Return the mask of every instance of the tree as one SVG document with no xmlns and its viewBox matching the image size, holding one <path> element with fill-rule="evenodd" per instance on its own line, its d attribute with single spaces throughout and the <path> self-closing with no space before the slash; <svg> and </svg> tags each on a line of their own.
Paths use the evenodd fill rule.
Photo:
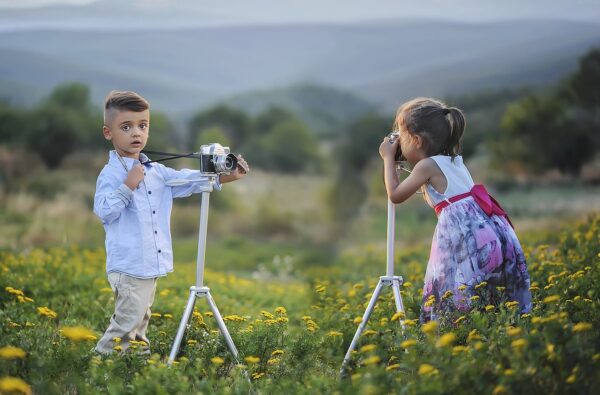
<svg viewBox="0 0 600 395">
<path fill-rule="evenodd" d="M 251 133 L 251 122 L 247 114 L 240 110 L 229 107 L 225 105 L 218 105 L 216 107 L 200 112 L 191 119 L 190 124 L 190 129 L 188 137 L 188 144 L 196 144 L 199 135 L 203 130 L 217 127 L 221 129 L 227 138 L 237 146 L 241 146 L 248 141 Z"/>
<path fill-rule="evenodd" d="M 100 134 L 99 117 L 94 111 L 90 98 L 89 90 L 86 86 L 79 83 L 67 83 L 56 87 L 45 101 L 32 111 L 26 123 L 25 130 L 25 144 L 27 148 L 39 154 L 45 164 L 51 169 L 59 166 L 63 158 L 78 148 L 89 146 L 91 142 L 97 141 Z"/>
<path fill-rule="evenodd" d="M 545 97 L 531 95 L 509 107 L 501 123 L 507 134 L 505 143 L 511 148 L 503 152 L 512 160 L 517 160 L 536 173 L 542 173 L 550 169 L 557 168 L 564 173 L 576 175 L 580 172 L 582 166 L 593 157 L 595 150 L 593 138 L 593 132 L 586 123 L 582 121 L 581 115 L 573 108 L 568 107 L 564 102 L 552 95 Z"/>
<path fill-rule="evenodd" d="M 555 168 L 572 175 L 578 175 L 585 164 L 594 158 L 600 144 L 598 133 L 600 106 L 600 94 L 596 91 L 600 80 L 600 50 L 594 49 L 580 59 L 579 69 L 555 88 L 538 94 L 531 94 L 508 106 L 502 121 L 503 132 L 501 138 L 492 144 L 495 163 L 517 162 L 537 174 Z"/>
<path fill-rule="evenodd" d="M 302 122 L 296 119 L 292 119 L 275 125 L 268 133 L 262 136 L 254 147 L 249 146 L 250 150 L 246 154 L 250 161 L 261 167 L 286 173 L 298 173 L 311 168 L 318 168 L 320 159 L 317 140 Z"/>
</svg>

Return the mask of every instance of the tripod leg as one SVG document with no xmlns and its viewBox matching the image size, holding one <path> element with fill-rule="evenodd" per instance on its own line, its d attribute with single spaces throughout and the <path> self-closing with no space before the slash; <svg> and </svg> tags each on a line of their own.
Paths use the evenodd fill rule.
<svg viewBox="0 0 600 395">
<path fill-rule="evenodd" d="M 190 290 L 190 295 L 182 318 L 176 335 L 168 361 L 168 365 L 170 366 L 174 360 L 179 350 L 180 344 L 183 338 L 184 333 L 190 317 L 192 313 L 196 298 L 196 294 L 195 290 Z"/>
<path fill-rule="evenodd" d="M 362 320 L 351 342 L 343 361 L 342 367 L 340 371 L 340 375 L 344 373 L 344 368 L 351 358 L 351 354 L 354 349 L 359 338 L 367 324 L 375 304 L 381 292 L 383 284 L 381 279 L 380 279 L 375 289 L 365 312 L 362 318 Z"/>
<path fill-rule="evenodd" d="M 238 359 L 238 352 L 228 331 L 218 309 L 210 293 L 211 292 L 207 292 L 207 300 L 219 327 L 221 332 L 224 337 L 229 348 L 236 360 Z"/>
<path fill-rule="evenodd" d="M 401 312 L 405 314 L 405 310 L 400 292 L 400 284 L 398 280 L 396 280 L 392 282 L 392 287 L 395 301 L 396 305 L 397 312 Z M 399 320 L 403 329 L 404 329 L 404 319 Z"/>
</svg>

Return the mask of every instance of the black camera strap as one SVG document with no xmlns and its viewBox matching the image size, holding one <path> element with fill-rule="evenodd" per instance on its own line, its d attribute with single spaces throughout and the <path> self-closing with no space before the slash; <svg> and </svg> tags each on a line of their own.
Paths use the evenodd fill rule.
<svg viewBox="0 0 600 395">
<path fill-rule="evenodd" d="M 143 150 L 142 153 L 147 154 L 157 155 L 164 156 L 168 156 L 168 157 L 156 160 L 149 160 L 142 163 L 143 164 L 145 164 L 165 161 L 179 158 L 196 156 L 197 154 L 198 153 L 180 154 L 168 153 L 155 151 L 151 151 Z"/>
</svg>

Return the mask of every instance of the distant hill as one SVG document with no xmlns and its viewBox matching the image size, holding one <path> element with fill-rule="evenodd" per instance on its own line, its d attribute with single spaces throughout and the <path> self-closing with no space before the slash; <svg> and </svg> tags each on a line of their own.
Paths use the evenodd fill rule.
<svg viewBox="0 0 600 395">
<path fill-rule="evenodd" d="M 277 97 L 279 88 L 301 84 L 322 85 L 366 99 L 385 111 L 392 111 L 401 100 L 416 95 L 450 96 L 498 87 L 505 88 L 550 83 L 574 69 L 579 56 L 593 46 L 600 45 L 600 24 L 559 21 L 526 21 L 477 24 L 434 21 L 383 21 L 379 23 L 249 26 L 158 30 L 38 30 L 0 31 L 0 96 L 15 96 L 19 102 L 40 98 L 59 82 L 76 80 L 89 85 L 98 103 L 110 89 L 135 89 L 148 97 L 154 106 L 170 114 L 189 113 L 215 102 L 234 97 L 233 102 L 240 101 L 249 108 Z M 340 101 L 328 100 L 312 108 L 323 114 L 339 111 L 340 106 L 352 105 L 345 94 L 334 94 Z M 280 100 L 293 106 L 291 99 Z"/>
<path fill-rule="evenodd" d="M 278 89 L 250 92 L 222 100 L 225 104 L 239 108 L 251 114 L 256 114 L 274 106 L 286 108 L 290 110 L 306 122 L 311 129 L 320 135 L 331 134 L 333 128 L 350 122 L 377 108 L 373 104 L 353 94 L 332 88 L 305 84 L 301 84 Z"/>
</svg>

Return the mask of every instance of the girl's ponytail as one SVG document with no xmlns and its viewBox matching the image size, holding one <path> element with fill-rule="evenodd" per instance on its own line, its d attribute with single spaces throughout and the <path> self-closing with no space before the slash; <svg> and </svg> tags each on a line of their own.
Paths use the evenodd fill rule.
<svg viewBox="0 0 600 395">
<path fill-rule="evenodd" d="M 446 116 L 450 125 L 450 135 L 448 141 L 444 150 L 453 158 L 460 153 L 461 146 L 460 141 L 466 127 L 466 120 L 461 110 L 455 107 L 452 107 L 444 109 L 444 113 L 446 113 Z"/>
</svg>

